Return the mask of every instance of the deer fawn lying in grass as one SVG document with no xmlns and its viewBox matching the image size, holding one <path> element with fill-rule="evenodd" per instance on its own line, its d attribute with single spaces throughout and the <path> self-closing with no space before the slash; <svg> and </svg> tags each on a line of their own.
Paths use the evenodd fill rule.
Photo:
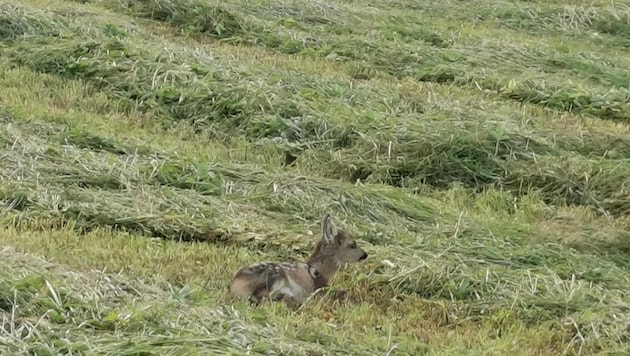
<svg viewBox="0 0 630 356">
<path fill-rule="evenodd" d="M 322 237 L 313 249 L 310 256 L 305 262 L 285 262 L 281 263 L 269 262 L 256 263 L 243 267 L 236 272 L 228 286 L 228 294 L 233 298 L 244 298 L 258 305 L 263 298 L 285 302 L 289 307 L 296 308 L 314 291 L 328 285 L 334 275 L 342 264 L 359 262 L 367 258 L 367 253 L 357 246 L 350 234 L 336 226 L 329 214 L 325 214 L 322 223 Z"/>
</svg>

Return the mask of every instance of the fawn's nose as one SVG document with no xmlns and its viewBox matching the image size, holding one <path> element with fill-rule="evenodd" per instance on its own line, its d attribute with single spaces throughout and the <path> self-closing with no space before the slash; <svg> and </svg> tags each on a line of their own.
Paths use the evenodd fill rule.
<svg viewBox="0 0 630 356">
<path fill-rule="evenodd" d="M 368 256 L 368 254 L 364 252 L 362 256 L 361 256 L 359 260 L 361 261 L 366 259 Z"/>
</svg>

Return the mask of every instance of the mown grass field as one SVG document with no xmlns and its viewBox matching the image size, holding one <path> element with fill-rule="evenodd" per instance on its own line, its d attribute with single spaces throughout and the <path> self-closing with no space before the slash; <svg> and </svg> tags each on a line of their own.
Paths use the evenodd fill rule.
<svg viewBox="0 0 630 356">
<path fill-rule="evenodd" d="M 0 7 L 0 354 L 173 355 L 203 354 L 372 355 L 581 355 L 630 353 L 630 8 L 628 1 L 555 1 L 285 0 L 7 0 Z M 238 266 L 256 261 L 304 258 L 320 235 L 320 218 L 328 210 L 371 256 L 365 262 L 342 269 L 333 282 L 333 288 L 348 290 L 348 299 L 339 302 L 324 290 L 295 313 L 278 303 L 255 308 L 225 298 L 226 285 Z"/>
</svg>

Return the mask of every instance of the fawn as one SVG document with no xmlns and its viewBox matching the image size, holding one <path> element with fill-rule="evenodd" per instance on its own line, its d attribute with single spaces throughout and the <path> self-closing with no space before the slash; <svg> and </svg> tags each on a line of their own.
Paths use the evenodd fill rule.
<svg viewBox="0 0 630 356">
<path fill-rule="evenodd" d="M 349 234 L 345 230 L 337 228 L 330 214 L 326 213 L 322 221 L 322 237 L 313 249 L 309 257 L 304 263 L 300 262 L 264 262 L 256 263 L 240 268 L 234 275 L 228 286 L 228 293 L 230 297 L 247 299 L 257 305 L 266 297 L 276 301 L 283 301 L 291 308 L 297 308 L 311 293 L 327 285 L 342 264 L 359 262 L 367 258 L 368 254 L 357 245 Z"/>
</svg>

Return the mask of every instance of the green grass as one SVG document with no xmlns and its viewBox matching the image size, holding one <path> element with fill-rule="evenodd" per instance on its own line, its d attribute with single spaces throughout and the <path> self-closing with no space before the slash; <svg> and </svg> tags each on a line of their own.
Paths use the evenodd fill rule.
<svg viewBox="0 0 630 356">
<path fill-rule="evenodd" d="M 0 6 L 0 224 L 0 351 L 4 354 L 206 354 L 498 354 L 557 355 L 630 353 L 630 232 L 630 58 L 630 7 L 627 3 L 550 1 L 494 2 L 351 1 L 47 0 L 7 1 Z M 278 303 L 255 308 L 226 298 L 226 286 L 238 266 L 256 261 L 304 258 L 319 236 L 319 221 L 328 210 L 371 256 L 366 261 L 340 270 L 332 286 L 349 292 L 347 300 L 337 301 L 324 290 L 295 312 Z"/>
</svg>

